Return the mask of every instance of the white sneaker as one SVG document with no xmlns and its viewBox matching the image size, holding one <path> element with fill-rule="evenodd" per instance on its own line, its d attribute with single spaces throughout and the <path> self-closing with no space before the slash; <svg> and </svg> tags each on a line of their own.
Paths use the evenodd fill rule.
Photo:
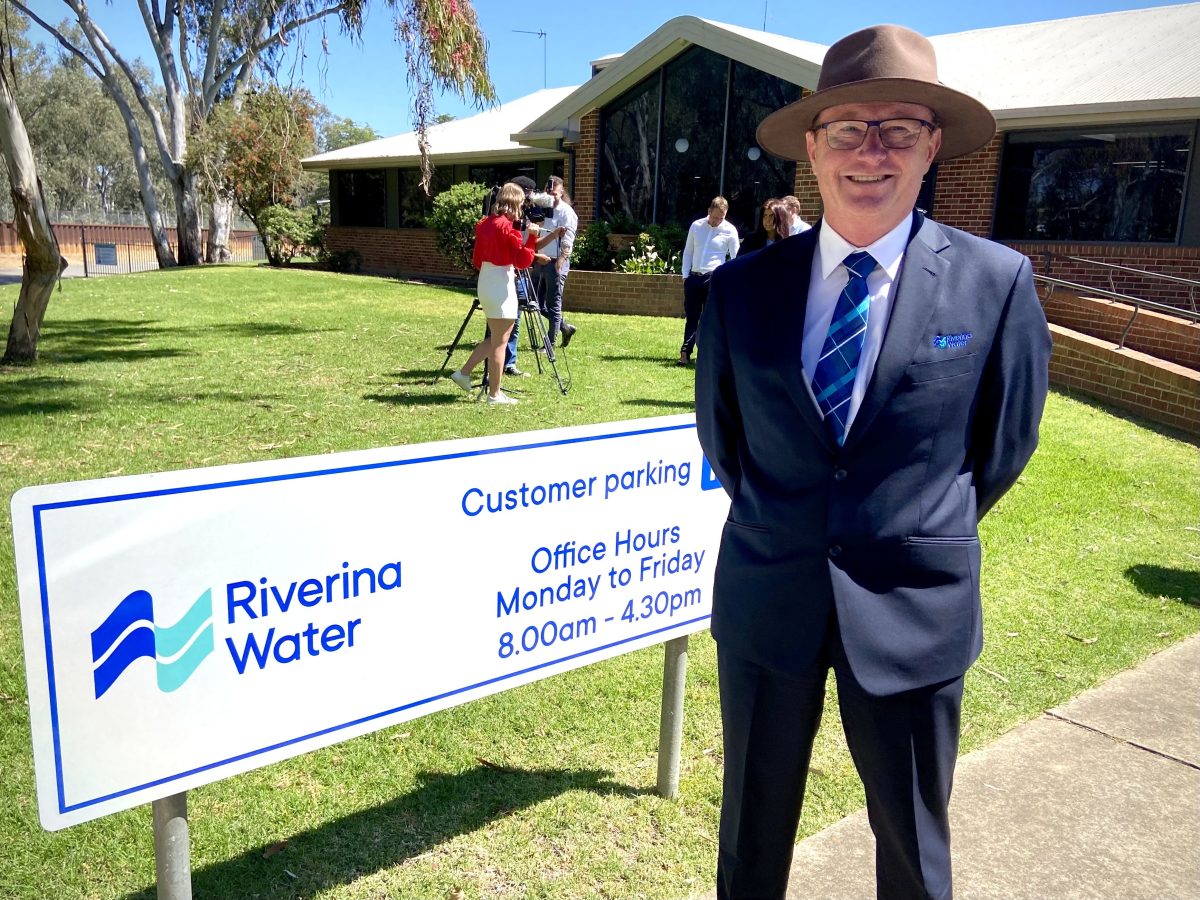
<svg viewBox="0 0 1200 900">
<path fill-rule="evenodd" d="M 502 392 L 495 396 L 489 395 L 486 396 L 486 402 L 490 404 L 507 405 L 515 405 L 520 401 Z"/>
<path fill-rule="evenodd" d="M 449 378 L 457 385 L 465 391 L 469 392 L 472 388 L 471 377 L 459 370 L 456 370 L 449 375 Z"/>
</svg>

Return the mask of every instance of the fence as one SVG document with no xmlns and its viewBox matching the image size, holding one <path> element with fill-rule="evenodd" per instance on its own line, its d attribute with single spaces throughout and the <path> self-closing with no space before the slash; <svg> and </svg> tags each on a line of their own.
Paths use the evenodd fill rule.
<svg viewBox="0 0 1200 900">
<path fill-rule="evenodd" d="M 52 226 L 62 254 L 68 261 L 66 275 L 87 277 L 157 270 L 159 265 L 149 230 L 146 226 L 106 225 L 80 225 L 59 223 Z M 265 260 L 266 254 L 257 232 L 250 230 L 235 230 L 230 233 L 229 246 L 234 261 Z M 15 229 L 10 222 L 0 222 L 0 266 L 19 268 L 23 261 L 23 249 Z M 168 243 L 173 250 L 176 245 L 177 237 L 174 229 L 167 229 Z M 207 230 L 200 236 L 203 243 L 207 238 Z"/>
</svg>

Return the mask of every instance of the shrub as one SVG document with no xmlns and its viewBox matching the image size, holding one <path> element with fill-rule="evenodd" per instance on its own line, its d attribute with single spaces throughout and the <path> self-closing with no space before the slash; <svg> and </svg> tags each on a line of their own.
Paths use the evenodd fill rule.
<svg viewBox="0 0 1200 900">
<path fill-rule="evenodd" d="M 263 239 L 269 262 L 274 265 L 287 265 L 298 255 L 316 255 L 315 247 L 323 237 L 323 231 L 313 211 L 305 209 L 297 209 L 281 204 L 275 204 L 264 209 L 258 216 L 257 226 Z"/>
<path fill-rule="evenodd" d="M 607 271 L 611 269 L 611 257 L 608 241 L 612 229 L 607 222 L 597 220 L 590 223 L 576 239 L 571 256 L 571 264 L 573 268 L 584 270 Z"/>
<path fill-rule="evenodd" d="M 337 273 L 357 273 L 361 268 L 362 258 L 360 253 L 352 248 L 339 251 L 322 250 L 319 261 L 322 266 L 330 271 Z"/>
<path fill-rule="evenodd" d="M 482 216 L 482 201 L 489 188 L 477 183 L 465 182 L 453 186 L 437 195 L 433 201 L 433 210 L 427 221 L 428 226 L 437 232 L 436 246 L 439 251 L 458 268 L 468 272 L 473 271 L 472 254 L 475 237 L 475 227 Z"/>
<path fill-rule="evenodd" d="M 679 273 L 681 265 L 680 258 L 674 254 L 664 257 L 660 255 L 652 239 L 648 233 L 643 232 L 638 235 L 630 250 L 630 254 L 619 261 L 614 260 L 617 270 L 623 272 L 633 274 L 664 274 Z"/>
</svg>

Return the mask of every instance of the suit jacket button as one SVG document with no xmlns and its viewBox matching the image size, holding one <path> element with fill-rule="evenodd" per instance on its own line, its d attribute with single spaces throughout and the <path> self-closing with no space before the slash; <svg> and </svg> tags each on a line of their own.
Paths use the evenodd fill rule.
<svg viewBox="0 0 1200 900">
<path fill-rule="evenodd" d="M 842 547 L 838 544 L 832 544 L 828 550 L 828 554 L 830 558 L 835 558 L 839 556 L 842 551 Z"/>
<path fill-rule="evenodd" d="M 848 474 L 845 469 L 838 469 L 834 472 L 833 477 L 835 482 L 840 482 L 845 480 Z"/>
</svg>

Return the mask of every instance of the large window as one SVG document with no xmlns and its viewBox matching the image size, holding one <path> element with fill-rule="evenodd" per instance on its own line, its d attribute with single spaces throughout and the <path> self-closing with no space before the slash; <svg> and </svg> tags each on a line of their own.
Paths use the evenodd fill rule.
<svg viewBox="0 0 1200 900">
<path fill-rule="evenodd" d="M 398 169 L 399 213 L 399 227 L 425 227 L 427 217 L 432 213 L 434 196 L 452 186 L 454 179 L 454 170 L 452 166 L 434 168 L 431 186 L 431 196 L 427 196 L 421 186 L 421 174 L 419 168 Z"/>
<path fill-rule="evenodd" d="M 1085 131 L 1032 131 L 1007 135 L 1002 162 L 996 220 L 996 237 L 1006 239 L 1175 243 L 1179 237 L 1196 123 L 1112 128 L 1099 127 Z"/>
<path fill-rule="evenodd" d="M 722 193 L 730 202 L 729 220 L 745 232 L 757 227 L 757 211 L 763 199 L 793 193 L 796 163 L 772 158 L 755 143 L 757 124 L 769 113 L 799 98 L 800 87 L 697 46 L 692 47 L 603 110 L 601 118 L 600 212 L 621 231 L 649 223 L 685 225 L 705 214 L 711 197 Z"/>
<path fill-rule="evenodd" d="M 660 77 L 655 75 L 628 93 L 605 110 L 602 116 L 600 206 L 604 218 L 617 224 L 653 222 L 653 203 L 658 149 L 659 97 Z"/>
<path fill-rule="evenodd" d="M 383 169 L 343 170 L 334 172 L 336 189 L 337 225 L 353 227 L 384 227 L 386 220 L 386 175 Z"/>
</svg>

